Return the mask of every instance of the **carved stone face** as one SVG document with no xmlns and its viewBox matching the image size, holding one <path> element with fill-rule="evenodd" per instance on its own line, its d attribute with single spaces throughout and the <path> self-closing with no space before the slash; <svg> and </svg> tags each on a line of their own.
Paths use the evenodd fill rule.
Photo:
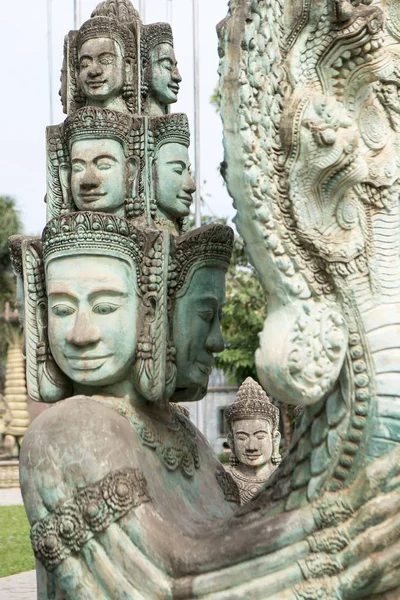
<svg viewBox="0 0 400 600">
<path fill-rule="evenodd" d="M 132 276 L 132 267 L 122 260 L 106 256 L 83 255 L 53 259 L 48 265 L 46 277 L 47 281 L 49 342 L 54 359 L 61 370 L 75 383 L 94 386 L 99 386 L 118 383 L 128 376 L 135 355 L 136 343 L 136 327 L 137 297 Z"/>
<path fill-rule="evenodd" d="M 121 94 L 125 79 L 124 68 L 124 61 L 121 48 L 117 42 L 109 38 L 93 38 L 84 42 L 79 50 L 79 74 L 78 79 L 80 88 L 89 101 L 92 101 L 97 104 L 107 103 Z"/>
<path fill-rule="evenodd" d="M 182 80 L 181 76 L 177 67 L 177 63 L 173 47 L 167 43 L 156 45 L 151 51 L 150 57 L 151 65 L 151 77 L 149 87 L 149 93 L 159 104 L 166 105 L 176 102 L 179 91 L 179 84 Z"/>
<path fill-rule="evenodd" d="M 200 390 L 203 395 L 206 390 L 214 362 L 213 354 L 223 350 L 224 344 L 220 324 L 222 309 L 225 299 L 225 274 L 223 270 L 215 267 L 204 267 L 197 270 L 193 275 L 187 293 L 183 296 L 177 299 L 173 321 L 173 338 L 176 349 L 177 382 L 176 386 L 178 391 L 183 389 Z"/>
<path fill-rule="evenodd" d="M 235 454 L 239 462 L 253 468 L 258 468 L 270 461 L 273 449 L 273 443 L 270 424 L 266 419 L 259 418 L 257 419 L 244 419 L 233 422 L 232 427 Z"/>
<path fill-rule="evenodd" d="M 160 147 L 157 154 L 157 159 L 155 165 L 156 197 L 158 212 L 160 216 L 175 220 L 179 218 L 187 216 L 190 212 L 190 207 L 193 201 L 192 196 L 196 188 L 190 172 L 190 164 L 188 150 L 184 145 L 177 143 L 167 143 Z"/>
<path fill-rule="evenodd" d="M 76 141 L 71 147 L 71 190 L 73 199 L 78 209 L 113 213 L 119 216 L 124 216 L 124 206 L 126 190 L 126 161 L 122 145 L 114 139 L 88 139 Z"/>
</svg>

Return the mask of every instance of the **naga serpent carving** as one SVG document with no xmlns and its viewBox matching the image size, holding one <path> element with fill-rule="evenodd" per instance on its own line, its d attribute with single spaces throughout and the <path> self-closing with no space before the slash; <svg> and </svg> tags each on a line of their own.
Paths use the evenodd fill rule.
<svg viewBox="0 0 400 600">
<path fill-rule="evenodd" d="M 267 294 L 269 311 L 256 357 L 259 376 L 266 390 L 283 402 L 306 405 L 297 425 L 289 452 L 263 492 L 241 510 L 241 521 L 257 521 L 256 514 L 280 514 L 284 526 L 286 512 L 296 521 L 304 509 L 323 497 L 342 499 L 378 456 L 381 465 L 396 459 L 400 437 L 400 284 L 398 92 L 400 87 L 398 33 L 393 24 L 398 15 L 394 3 L 333 0 L 286 3 L 281 0 L 231 0 L 229 16 L 219 25 L 221 93 L 225 151 L 224 175 L 237 212 L 236 225 Z M 281 588 L 247 584 L 248 598 L 396 598 L 400 588 L 390 596 L 373 595 L 399 586 L 399 577 L 394 575 L 399 549 L 397 535 L 369 546 L 370 552 L 391 548 L 391 568 L 377 557 L 376 569 L 364 565 L 354 579 L 347 573 L 348 586 L 337 582 L 346 565 L 335 554 L 348 546 L 352 538 L 339 529 L 325 528 L 309 544 L 315 557 L 299 563 L 303 576 L 290 581 L 290 572 L 281 571 L 278 578 L 288 578 Z M 197 596 L 211 598 L 242 597 L 231 589 L 231 595 Z M 295 557 L 299 548 L 295 543 L 285 549 Z M 392 507 L 395 515 L 399 500 L 395 494 Z M 278 574 L 280 569 L 271 565 L 268 572 Z M 297 521 L 298 538 L 304 539 Z M 340 523 L 334 519 L 324 526 Z M 296 585 L 300 578 L 309 582 Z"/>
</svg>

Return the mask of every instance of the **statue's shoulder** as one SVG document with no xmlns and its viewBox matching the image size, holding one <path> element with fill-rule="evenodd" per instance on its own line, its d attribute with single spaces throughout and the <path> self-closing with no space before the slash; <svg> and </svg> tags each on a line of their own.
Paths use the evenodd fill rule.
<svg viewBox="0 0 400 600">
<path fill-rule="evenodd" d="M 134 469 L 138 467 L 137 451 L 139 443 L 135 432 L 127 419 L 113 409 L 86 396 L 77 396 L 61 401 L 42 413 L 30 426 L 22 444 L 20 458 L 20 482 L 25 504 L 29 515 L 29 503 L 35 510 L 42 504 L 49 508 L 69 499 L 75 490 L 96 483 L 112 472 L 124 469 Z"/>
<path fill-rule="evenodd" d="M 72 450 L 79 451 L 74 445 L 74 441 L 78 441 L 81 448 L 84 444 L 87 449 L 93 448 L 93 452 L 100 444 L 103 449 L 108 435 L 120 435 L 121 429 L 126 432 L 122 439 L 123 443 L 131 442 L 131 428 L 128 421 L 118 412 L 108 405 L 83 395 L 78 395 L 59 402 L 43 412 L 30 426 L 25 437 L 23 445 L 30 445 L 31 439 L 36 445 L 38 437 L 47 444 L 55 447 L 67 443 Z"/>
</svg>

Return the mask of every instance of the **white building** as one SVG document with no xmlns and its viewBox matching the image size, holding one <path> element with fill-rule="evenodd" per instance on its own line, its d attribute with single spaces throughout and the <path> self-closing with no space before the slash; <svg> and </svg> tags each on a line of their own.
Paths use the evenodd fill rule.
<svg viewBox="0 0 400 600">
<path fill-rule="evenodd" d="M 233 386 L 229 384 L 222 371 L 217 370 L 213 370 L 209 381 L 208 392 L 204 399 L 198 402 L 180 403 L 189 410 L 191 420 L 203 433 L 217 454 L 221 453 L 223 449 L 223 442 L 226 441 L 227 425 L 224 416 L 224 411 L 227 406 L 234 402 L 238 386 Z"/>
</svg>

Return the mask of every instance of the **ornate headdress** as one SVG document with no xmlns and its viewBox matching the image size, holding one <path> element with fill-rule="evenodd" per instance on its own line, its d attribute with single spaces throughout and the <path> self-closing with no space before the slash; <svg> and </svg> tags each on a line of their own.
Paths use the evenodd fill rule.
<svg viewBox="0 0 400 600">
<path fill-rule="evenodd" d="M 141 19 L 138 12 L 129 0 L 104 0 L 98 4 L 91 14 L 91 18 L 102 16 L 115 19 L 122 24 L 128 24 L 135 20 Z"/>
<path fill-rule="evenodd" d="M 162 43 L 167 43 L 173 46 L 173 35 L 171 27 L 168 23 L 160 22 L 147 25 L 143 25 L 141 35 L 141 56 L 142 60 L 146 61 L 150 59 L 150 53 L 153 48 Z"/>
<path fill-rule="evenodd" d="M 100 253 L 121 258 L 134 264 L 139 275 L 145 242 L 145 233 L 133 227 L 124 219 L 110 214 L 90 212 L 76 212 L 52 219 L 46 226 L 42 235 L 42 251 L 45 264 L 51 260 L 61 255 L 81 253 L 94 254 Z"/>
<path fill-rule="evenodd" d="M 182 144 L 189 148 L 190 142 L 190 132 L 188 119 L 186 115 L 182 113 L 174 113 L 174 114 L 157 117 L 155 117 L 149 120 L 149 129 L 152 133 L 154 149 L 158 148 L 164 144 L 174 142 Z"/>
<path fill-rule="evenodd" d="M 141 123 L 140 118 L 133 119 L 128 114 L 103 108 L 89 106 L 78 110 L 72 116 L 67 118 L 64 124 L 64 136 L 70 147 L 74 141 L 81 139 L 94 138 L 107 138 L 114 139 L 122 143 L 125 150 L 126 155 L 131 154 L 133 147 L 133 132 L 140 130 Z"/>
<path fill-rule="evenodd" d="M 261 386 L 249 376 L 241 385 L 236 396 L 236 400 L 225 410 L 225 417 L 230 427 L 232 422 L 242 419 L 259 418 L 265 418 L 271 425 L 272 431 L 277 430 L 279 423 L 279 409 L 272 404 L 269 398 Z"/>
<path fill-rule="evenodd" d="M 213 224 L 202 227 L 185 234 L 175 240 L 175 246 L 174 267 L 171 271 L 170 278 L 170 285 L 173 295 L 179 296 L 184 294 L 194 271 L 204 266 L 214 266 L 222 269 L 226 271 L 229 266 L 231 258 L 233 246 L 233 231 L 229 226 L 218 224 Z"/>
<path fill-rule="evenodd" d="M 122 47 L 125 58 L 136 58 L 136 50 L 132 32 L 124 24 L 109 16 L 95 16 L 84 23 L 79 30 L 76 39 L 76 49 L 77 53 L 86 40 L 103 37 L 111 39 L 119 43 Z"/>
</svg>

